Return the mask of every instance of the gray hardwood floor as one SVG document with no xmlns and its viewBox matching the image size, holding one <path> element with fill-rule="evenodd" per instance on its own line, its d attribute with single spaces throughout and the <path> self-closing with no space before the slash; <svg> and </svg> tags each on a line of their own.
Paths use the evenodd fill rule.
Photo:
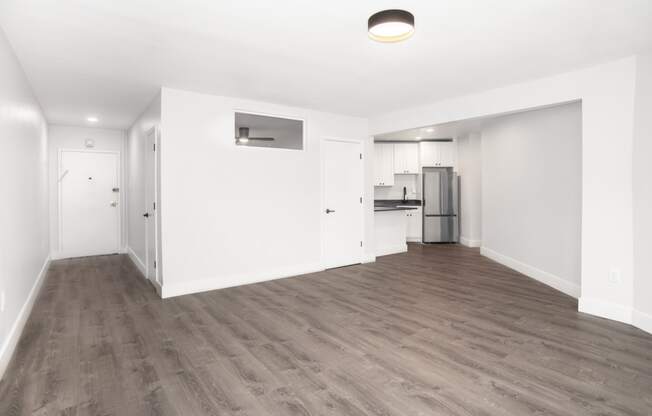
<svg viewBox="0 0 652 416">
<path fill-rule="evenodd" d="M 573 299 L 480 256 L 477 250 L 454 246 L 411 246 L 409 253 L 378 258 L 378 262 L 258 284 L 161 300 L 124 254 L 53 262 L 10 366 L 0 384 L 0 415 L 383 415 L 652 415 L 652 337 L 632 327 L 578 313 Z"/>
</svg>

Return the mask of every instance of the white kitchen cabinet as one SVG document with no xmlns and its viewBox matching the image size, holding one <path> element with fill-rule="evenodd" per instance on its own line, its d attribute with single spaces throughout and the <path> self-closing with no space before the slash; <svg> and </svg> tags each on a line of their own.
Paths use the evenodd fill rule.
<svg viewBox="0 0 652 416">
<path fill-rule="evenodd" d="M 422 209 L 420 206 L 418 209 L 405 211 L 407 212 L 407 231 L 406 233 L 407 241 L 414 242 L 422 242 Z"/>
<path fill-rule="evenodd" d="M 445 167 L 454 167 L 456 164 L 456 142 L 438 142 L 439 148 L 439 158 L 440 166 Z"/>
<path fill-rule="evenodd" d="M 396 143 L 394 146 L 394 174 L 419 174 L 419 147 L 417 143 Z"/>
<path fill-rule="evenodd" d="M 375 165 L 375 175 L 374 186 L 394 186 L 394 144 L 390 143 L 374 143 Z"/>
<path fill-rule="evenodd" d="M 421 165 L 425 167 L 455 167 L 456 163 L 456 143 L 451 141 L 452 142 L 420 142 L 420 155 Z"/>
</svg>

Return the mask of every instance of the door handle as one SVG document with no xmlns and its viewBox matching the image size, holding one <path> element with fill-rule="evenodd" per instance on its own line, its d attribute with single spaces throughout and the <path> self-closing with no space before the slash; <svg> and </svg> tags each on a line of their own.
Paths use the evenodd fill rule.
<svg viewBox="0 0 652 416">
<path fill-rule="evenodd" d="M 148 218 L 149 218 L 149 213 L 145 213 L 144 212 L 143 217 Z"/>
<path fill-rule="evenodd" d="M 327 214 L 335 212 L 335 210 L 326 209 L 325 213 L 326 211 L 326 215 Z"/>
</svg>

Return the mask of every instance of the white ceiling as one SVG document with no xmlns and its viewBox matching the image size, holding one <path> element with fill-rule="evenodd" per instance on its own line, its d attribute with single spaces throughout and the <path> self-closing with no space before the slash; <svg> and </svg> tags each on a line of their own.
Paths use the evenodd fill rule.
<svg viewBox="0 0 652 416">
<path fill-rule="evenodd" d="M 509 0 L 496 1 L 462 0 L 326 0 L 322 1 L 290 0 L 0 0 L 0 22 L 29 78 L 50 122 L 82 125 L 87 115 L 97 114 L 102 127 L 127 128 L 157 92 L 160 85 L 216 94 L 237 96 L 354 115 L 367 116 L 569 70 L 652 49 L 652 0 L 597 1 L 593 0 Z M 367 39 L 366 20 L 372 13 L 385 8 L 403 8 L 414 12 L 417 30 L 411 39 L 398 44 L 380 44 Z"/>
</svg>

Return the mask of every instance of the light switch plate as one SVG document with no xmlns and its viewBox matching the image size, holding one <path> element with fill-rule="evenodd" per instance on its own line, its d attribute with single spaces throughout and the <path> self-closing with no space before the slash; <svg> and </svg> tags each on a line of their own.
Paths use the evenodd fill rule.
<svg viewBox="0 0 652 416">
<path fill-rule="evenodd" d="M 622 280 L 621 277 L 621 273 L 619 269 L 613 268 L 609 270 L 609 282 L 615 284 L 620 284 Z"/>
</svg>

